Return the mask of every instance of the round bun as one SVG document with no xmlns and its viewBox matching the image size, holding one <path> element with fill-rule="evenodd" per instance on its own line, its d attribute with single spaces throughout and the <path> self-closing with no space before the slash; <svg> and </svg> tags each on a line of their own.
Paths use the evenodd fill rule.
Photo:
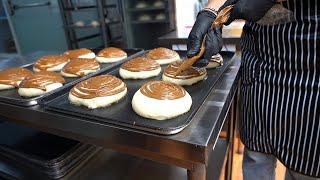
<svg viewBox="0 0 320 180">
<path fill-rule="evenodd" d="M 146 8 L 147 6 L 147 4 L 145 2 L 141 1 L 136 3 L 135 8 Z"/>
<path fill-rule="evenodd" d="M 152 16 L 149 14 L 143 14 L 139 15 L 137 20 L 140 21 L 147 21 L 152 20 Z"/>
<path fill-rule="evenodd" d="M 117 102 L 125 96 L 127 92 L 127 88 L 124 82 L 118 78 L 114 76 L 110 75 L 102 75 L 93 77 L 79 83 L 72 88 L 69 94 L 69 99 L 72 104 L 78 105 L 82 105 L 86 106 L 91 109 L 94 109 L 100 107 L 105 107 L 110 105 L 113 103 Z"/>
<path fill-rule="evenodd" d="M 82 27 L 85 25 L 84 21 L 78 21 L 74 23 L 75 26 Z"/>
<path fill-rule="evenodd" d="M 19 67 L 17 68 L 11 68 L 1 71 L 0 72 L 0 90 L 12 89 L 18 87 L 22 80 L 23 80 L 28 76 L 32 74 L 33 74 L 33 72 L 29 70 L 24 68 Z"/>
<path fill-rule="evenodd" d="M 164 2 L 162 0 L 158 0 L 154 2 L 153 5 L 155 7 L 161 7 L 165 6 Z"/>
<path fill-rule="evenodd" d="M 168 66 L 164 71 L 163 75 L 162 76 L 163 81 L 170 82 L 179 85 L 183 86 L 184 85 L 191 85 L 198 82 L 199 81 L 203 80 L 207 75 L 206 69 L 204 68 L 199 68 L 191 66 L 187 69 L 185 70 L 175 77 L 174 78 L 174 74 L 178 69 L 182 62 L 181 60 L 177 61 L 176 61 L 168 65 Z"/>
<path fill-rule="evenodd" d="M 155 20 L 164 20 L 166 17 L 164 13 L 160 13 L 155 16 Z"/>
<path fill-rule="evenodd" d="M 30 75 L 27 77 L 20 83 L 18 92 L 20 96 L 29 97 L 38 96 L 46 93 L 58 88 L 62 86 L 65 82 L 64 78 L 60 75 L 56 73 L 47 71 L 41 71 Z"/>
<path fill-rule="evenodd" d="M 92 20 L 94 21 L 90 21 L 92 22 L 90 23 L 93 27 L 97 27 L 100 26 L 100 22 L 95 20 Z"/>
<path fill-rule="evenodd" d="M 206 67 L 207 69 L 219 67 L 223 65 L 223 60 L 222 56 L 218 53 L 218 54 L 212 56 L 210 60 L 209 59 L 209 63 Z"/>
<path fill-rule="evenodd" d="M 33 71 L 35 72 L 44 71 L 61 71 L 61 70 L 70 60 L 69 58 L 63 55 L 46 55 L 48 56 L 44 56 L 37 60 L 33 67 Z"/>
<path fill-rule="evenodd" d="M 180 60 L 180 57 L 178 53 L 177 52 L 170 49 L 165 48 L 161 47 L 160 47 L 152 50 L 147 53 L 146 56 L 147 57 L 151 59 L 155 60 L 160 64 L 168 64 L 177 60 Z"/>
<path fill-rule="evenodd" d="M 65 52 L 64 51 L 64 55 L 68 57 L 68 58 L 72 60 L 76 58 L 90 59 L 94 59 L 95 57 L 95 53 L 93 52 L 89 49 L 85 48 L 80 48 L 82 49 L 69 50 Z"/>
<path fill-rule="evenodd" d="M 160 81 L 152 81 L 143 85 L 134 95 L 132 101 L 132 107 L 135 112 L 139 115 L 143 117 L 157 120 L 161 120 L 170 119 L 185 113 L 189 111 L 191 107 L 192 103 L 192 99 L 188 92 L 182 87 L 168 82 Z"/>
<path fill-rule="evenodd" d="M 113 47 L 109 47 L 101 50 L 96 57 L 96 60 L 100 63 L 110 63 L 119 61 L 124 59 L 127 58 L 127 53 L 124 51 L 118 48 Z"/>
<path fill-rule="evenodd" d="M 161 68 L 159 64 L 154 60 L 144 57 L 138 57 L 133 59 L 132 59 L 122 64 L 119 71 L 120 76 L 124 79 L 145 79 L 147 78 L 156 76 L 160 74 L 161 70 Z"/>
<path fill-rule="evenodd" d="M 61 75 L 62 75 L 65 77 L 79 77 L 84 76 L 90 73 L 96 72 L 96 71 L 100 70 L 100 66 L 98 62 L 93 59 L 81 59 L 77 58 L 72 60 L 65 65 L 61 71 Z"/>
</svg>

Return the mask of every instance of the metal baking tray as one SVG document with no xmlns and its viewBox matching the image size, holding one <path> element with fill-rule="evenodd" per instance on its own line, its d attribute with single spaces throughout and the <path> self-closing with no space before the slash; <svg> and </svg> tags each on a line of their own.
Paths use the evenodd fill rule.
<svg viewBox="0 0 320 180">
<path fill-rule="evenodd" d="M 121 61 L 113 63 L 104 64 L 100 64 L 102 68 L 98 71 L 94 73 L 89 74 L 83 77 L 77 78 L 70 78 L 64 77 L 66 81 L 65 85 L 59 88 L 45 94 L 39 96 L 27 98 L 26 97 L 22 97 L 18 94 L 18 90 L 17 88 L 6 90 L 1 90 L 0 93 L 0 101 L 12 104 L 23 106 L 30 106 L 38 104 L 40 99 L 44 97 L 52 94 L 56 94 L 56 92 L 58 96 L 60 91 L 65 88 L 67 88 L 75 84 L 88 77 L 91 77 L 100 72 L 114 67 L 120 64 L 121 64 L 129 59 L 139 56 L 143 53 L 143 49 L 123 49 L 128 55 L 129 56 L 125 59 Z M 32 58 L 34 62 L 35 61 L 39 58 L 49 53 L 41 52 L 39 53 L 34 53 L 26 57 L 28 59 Z M 33 66 L 33 64 L 34 63 L 22 66 L 28 69 L 32 70 Z M 94 50 L 94 52 L 98 52 L 100 50 Z M 31 62 L 33 61 L 28 61 Z"/>
<path fill-rule="evenodd" d="M 102 123 L 110 123 L 123 126 L 161 134 L 174 134 L 179 132 L 189 125 L 192 119 L 215 85 L 226 68 L 234 59 L 235 53 L 233 52 L 220 52 L 224 60 L 224 65 L 215 69 L 207 69 L 208 76 L 205 80 L 190 86 L 183 86 L 188 91 L 192 98 L 193 102 L 192 106 L 189 112 L 172 119 L 159 121 L 144 118 L 136 114 L 131 107 L 131 101 L 134 94 L 144 83 L 155 80 L 161 80 L 161 75 L 152 78 L 141 80 L 122 80 L 126 83 L 128 90 L 128 94 L 121 100 L 117 103 L 105 108 L 99 108 L 92 110 L 82 106 L 76 106 L 71 104 L 68 99 L 68 93 L 70 89 L 62 95 L 49 100 L 45 104 L 45 108 L 49 110 L 71 115 Z M 96 75 L 107 74 L 115 75 L 120 78 L 118 71 L 120 66 L 107 70 Z M 184 57 L 186 52 L 182 51 L 178 51 L 181 57 Z M 163 65 L 162 70 L 166 67 Z"/>
<path fill-rule="evenodd" d="M 15 163 L 21 163 L 26 167 L 38 170 L 50 177 L 60 177 L 64 175 L 80 163 L 81 160 L 100 147 L 95 146 L 64 138 L 41 132 L 9 123 L 0 123 L 0 159 L 5 158 Z M 12 137 L 9 139 L 5 137 Z"/>
</svg>

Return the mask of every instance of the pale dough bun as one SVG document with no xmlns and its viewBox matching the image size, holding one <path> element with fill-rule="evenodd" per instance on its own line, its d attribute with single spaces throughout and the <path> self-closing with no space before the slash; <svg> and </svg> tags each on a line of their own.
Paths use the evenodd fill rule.
<svg viewBox="0 0 320 180">
<path fill-rule="evenodd" d="M 160 13 L 159 15 L 158 13 L 155 17 L 156 20 L 164 20 L 166 17 L 164 13 Z"/>
<path fill-rule="evenodd" d="M 119 61 L 124 59 L 128 57 L 126 56 L 114 58 L 110 58 L 102 57 L 97 56 L 96 59 L 99 63 L 110 63 Z"/>
<path fill-rule="evenodd" d="M 223 64 L 223 62 L 214 62 L 210 61 L 208 65 L 206 67 L 207 69 L 211 69 L 222 66 Z"/>
<path fill-rule="evenodd" d="M 209 59 L 209 64 L 205 67 L 208 69 L 219 67 L 223 65 L 223 58 L 219 53 L 217 54 L 212 56 L 210 60 Z"/>
<path fill-rule="evenodd" d="M 78 105 L 82 105 L 86 106 L 91 109 L 94 109 L 100 107 L 105 107 L 117 102 L 123 98 L 127 93 L 127 88 L 125 88 L 125 90 L 117 94 L 109 96 L 92 98 L 90 99 L 83 99 L 75 96 L 70 93 L 69 94 L 69 99 L 72 104 Z M 124 83 L 121 83 L 123 84 L 115 89 L 118 89 L 124 86 Z"/>
<path fill-rule="evenodd" d="M 110 63 L 119 61 L 124 59 L 127 58 L 127 53 L 121 49 L 114 47 L 108 47 L 99 51 L 99 52 L 96 56 L 96 60 L 100 63 Z"/>
<path fill-rule="evenodd" d="M 12 85 L 10 85 L 4 84 L 0 84 L 0 90 L 13 89 L 16 87 Z M 21 82 L 20 80 L 19 84 Z"/>
<path fill-rule="evenodd" d="M 38 96 L 49 92 L 63 86 L 63 84 L 61 83 L 52 83 L 54 84 L 50 84 L 46 86 L 46 90 L 45 91 L 37 88 L 20 88 L 19 87 L 18 92 L 20 96 L 29 97 Z"/>
<path fill-rule="evenodd" d="M 159 1 L 155 1 L 153 5 L 155 7 L 161 7 L 165 6 L 164 2 L 161 0 L 157 0 Z"/>
<path fill-rule="evenodd" d="M 203 80 L 207 75 L 207 73 L 206 73 L 202 75 L 201 76 L 189 78 L 187 79 L 180 79 L 172 78 L 163 74 L 162 76 L 162 80 L 164 81 L 173 83 L 181 86 L 186 85 L 191 85 Z"/>
<path fill-rule="evenodd" d="M 171 63 L 177 60 L 180 60 L 180 56 L 179 55 L 176 51 L 166 48 L 162 47 L 158 47 L 151 50 L 146 54 L 146 58 L 147 57 L 156 61 L 159 65 L 167 64 Z"/>
<path fill-rule="evenodd" d="M 188 92 L 186 92 L 185 96 L 181 98 L 172 100 L 160 100 L 148 97 L 144 95 L 138 90 L 134 95 L 132 101 L 132 107 L 135 112 L 139 115 L 143 117 L 158 120 L 163 120 L 170 119 L 185 113 L 189 111 L 191 107 L 192 103 L 192 99 Z"/>
<path fill-rule="evenodd" d="M 176 56 L 168 59 L 162 59 L 156 60 L 158 64 L 159 63 L 160 65 L 167 64 L 171 63 L 177 60 L 180 60 L 180 56 L 177 54 Z"/>
<path fill-rule="evenodd" d="M 99 70 L 100 70 L 100 68 L 96 70 L 86 70 L 80 71 L 76 74 L 70 74 L 63 71 L 63 70 L 60 72 L 62 76 L 67 77 L 80 77 L 81 75 L 79 74 L 84 73 L 83 77 L 84 76 L 88 74 L 93 73 Z"/>
<path fill-rule="evenodd" d="M 54 72 L 57 71 L 61 71 L 61 69 L 69 62 L 64 62 L 66 63 L 63 63 L 59 65 L 55 66 L 51 68 L 49 68 L 45 71 L 50 71 Z M 34 67 L 33 68 L 34 73 L 35 72 L 39 72 L 40 70 Z"/>
<path fill-rule="evenodd" d="M 161 71 L 161 66 L 160 68 L 153 70 L 149 71 L 145 71 L 135 72 L 129 71 L 122 68 L 119 69 L 119 73 L 122 78 L 125 79 L 144 79 L 152 77 L 157 76 L 159 75 Z"/>
<path fill-rule="evenodd" d="M 140 16 L 139 14 L 138 21 L 147 21 L 152 20 L 152 18 L 150 14 L 141 14 Z"/>
<path fill-rule="evenodd" d="M 92 52 L 93 53 L 89 53 L 84 55 L 79 56 L 78 58 L 87 59 L 93 59 L 97 56 L 94 55 L 96 54 Z"/>
<path fill-rule="evenodd" d="M 142 2 L 138 2 L 135 6 L 135 8 L 146 8 L 147 6 L 147 4 L 145 2 L 141 1 Z"/>
</svg>

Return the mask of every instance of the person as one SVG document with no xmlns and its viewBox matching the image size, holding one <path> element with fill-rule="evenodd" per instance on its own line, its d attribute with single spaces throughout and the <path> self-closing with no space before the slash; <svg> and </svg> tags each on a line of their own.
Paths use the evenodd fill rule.
<svg viewBox="0 0 320 180">
<path fill-rule="evenodd" d="M 220 28 L 210 29 L 210 25 L 216 18 L 218 9 L 234 3 L 234 6 L 227 24 L 236 19 L 246 19 L 241 39 L 241 64 L 240 71 L 241 75 L 240 96 L 240 119 L 239 125 L 240 137 L 245 146 L 243 165 L 244 180 L 263 179 L 275 179 L 276 159 L 280 160 L 287 168 L 285 179 L 297 179 L 301 180 L 312 179 L 319 179 L 320 175 L 320 45 L 320 0 L 288 0 L 282 1 L 282 5 L 293 13 L 295 21 L 280 24 L 262 25 L 257 23 L 277 2 L 273 0 L 209 0 L 206 8 L 199 12 L 195 23 L 189 35 L 187 56 L 191 57 L 198 53 L 203 36 L 207 33 L 205 54 L 193 65 L 202 67 L 206 65 L 211 56 L 219 52 L 222 47 L 222 37 Z"/>
</svg>

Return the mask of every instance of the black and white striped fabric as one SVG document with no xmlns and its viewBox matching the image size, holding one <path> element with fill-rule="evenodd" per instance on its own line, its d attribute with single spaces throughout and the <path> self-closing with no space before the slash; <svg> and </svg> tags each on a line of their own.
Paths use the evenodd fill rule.
<svg viewBox="0 0 320 180">
<path fill-rule="evenodd" d="M 252 150 L 273 154 L 287 167 L 303 174 L 315 177 L 320 177 L 320 0 L 287 0 L 284 4 L 287 8 L 294 12 L 296 22 L 270 26 L 261 26 L 254 23 L 246 23 L 243 32 L 241 44 L 242 46 L 242 60 L 241 71 L 242 75 L 241 94 L 240 136 L 246 147 Z"/>
</svg>

